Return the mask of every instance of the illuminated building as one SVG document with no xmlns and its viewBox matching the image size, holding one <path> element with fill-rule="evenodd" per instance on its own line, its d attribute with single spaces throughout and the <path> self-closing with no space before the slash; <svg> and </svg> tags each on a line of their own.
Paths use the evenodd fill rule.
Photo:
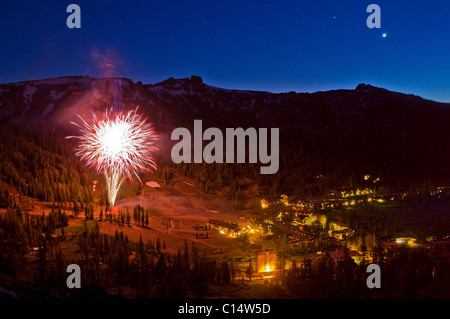
<svg viewBox="0 0 450 319">
<path fill-rule="evenodd" d="M 256 252 L 256 271 L 260 273 L 270 272 L 275 271 L 276 265 L 276 252 L 272 250 L 266 250 Z"/>
<path fill-rule="evenodd" d="M 398 238 L 394 241 L 398 244 L 407 244 L 409 246 L 416 246 L 417 244 L 417 240 L 415 238 L 407 237 L 401 237 L 399 238 Z"/>
<path fill-rule="evenodd" d="M 284 203 L 285 205 L 289 205 L 288 198 L 288 196 L 284 194 L 282 194 L 281 197 L 280 202 Z"/>
<path fill-rule="evenodd" d="M 269 207 L 269 204 L 267 200 L 263 199 L 261 201 L 261 208 L 262 208 L 264 209 Z"/>
</svg>

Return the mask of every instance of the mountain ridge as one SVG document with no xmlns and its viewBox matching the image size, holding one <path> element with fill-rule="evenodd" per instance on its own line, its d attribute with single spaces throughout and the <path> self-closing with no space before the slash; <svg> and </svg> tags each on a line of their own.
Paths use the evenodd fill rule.
<svg viewBox="0 0 450 319">
<path fill-rule="evenodd" d="M 324 171 L 344 168 L 339 174 L 344 176 L 349 169 L 359 172 L 374 171 L 386 178 L 405 179 L 415 176 L 433 176 L 438 183 L 450 179 L 448 142 L 450 138 L 450 104 L 427 100 L 415 95 L 400 93 L 362 83 L 351 90 L 336 90 L 307 93 L 288 92 L 284 93 L 222 89 L 205 84 L 200 76 L 178 79 L 171 78 L 154 84 L 144 84 L 124 78 L 95 78 L 76 76 L 13 83 L 0 85 L 0 123 L 15 122 L 25 128 L 36 122 L 38 127 L 52 127 L 71 136 L 77 128 L 69 123 L 79 121 L 77 114 L 88 120 L 94 112 L 99 116 L 114 103 L 118 109 L 126 111 L 139 105 L 139 110 L 147 116 L 161 136 L 161 153 L 170 155 L 170 133 L 176 126 L 192 129 L 194 119 L 202 119 L 204 128 L 217 127 L 221 129 L 229 127 L 280 128 L 281 165 L 285 167 L 287 176 L 299 171 L 319 175 Z M 312 158 L 318 167 L 300 169 L 300 162 L 306 158 Z"/>
<path fill-rule="evenodd" d="M 276 95 L 289 94 L 308 94 L 325 93 L 343 91 L 358 91 L 365 92 L 382 91 L 399 94 L 416 97 L 421 98 L 419 99 L 430 101 L 441 104 L 446 104 L 450 105 L 450 102 L 441 102 L 425 98 L 415 94 L 395 91 L 369 84 L 364 83 L 360 83 L 353 89 L 339 89 L 320 90 L 312 92 L 293 91 L 275 92 L 260 90 L 233 89 L 214 86 L 204 83 L 202 77 L 197 75 L 192 75 L 191 77 L 179 78 L 170 77 L 167 79 L 154 83 L 150 83 L 144 84 L 139 80 L 135 82 L 132 79 L 124 77 L 92 77 L 88 75 L 83 76 L 81 75 L 75 75 L 71 76 L 62 76 L 58 77 L 20 81 L 5 83 L 1 83 L 0 87 L 15 85 L 19 86 L 27 84 L 50 84 L 57 85 L 66 84 L 70 82 L 76 82 L 76 80 L 95 81 L 103 81 L 120 80 L 130 84 L 140 84 L 146 87 L 150 87 L 172 85 L 181 82 L 195 83 L 198 85 L 204 85 L 210 88 L 223 91 L 244 92 L 263 93 Z"/>
</svg>

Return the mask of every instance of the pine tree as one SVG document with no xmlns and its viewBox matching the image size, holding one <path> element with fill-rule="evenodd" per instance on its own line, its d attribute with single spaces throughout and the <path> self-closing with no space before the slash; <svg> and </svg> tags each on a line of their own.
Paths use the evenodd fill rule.
<svg viewBox="0 0 450 319">
<path fill-rule="evenodd" d="M 161 244 L 159 236 L 157 239 L 156 246 L 157 253 L 160 254 L 161 252 Z"/>
<path fill-rule="evenodd" d="M 130 225 L 131 219 L 130 214 L 127 208 L 126 217 L 126 223 L 129 227 Z"/>
<path fill-rule="evenodd" d="M 251 260 L 248 267 L 246 270 L 246 274 L 247 276 L 250 280 L 251 282 L 252 278 L 254 272 Z"/>
<path fill-rule="evenodd" d="M 147 209 L 145 212 L 145 226 L 148 227 L 149 225 L 149 212 Z"/>
</svg>

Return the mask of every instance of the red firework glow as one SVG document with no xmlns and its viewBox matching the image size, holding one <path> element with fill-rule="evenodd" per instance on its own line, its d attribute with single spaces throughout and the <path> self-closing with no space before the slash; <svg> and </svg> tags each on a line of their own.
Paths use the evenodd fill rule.
<svg viewBox="0 0 450 319">
<path fill-rule="evenodd" d="M 76 150 L 76 155 L 90 167 L 94 167 L 97 172 L 105 174 L 107 184 L 109 203 L 112 209 L 118 191 L 126 176 L 131 182 L 134 174 L 140 182 L 138 172 L 150 172 L 157 167 L 153 155 L 158 150 L 154 144 L 160 137 L 156 135 L 151 123 L 147 123 L 147 118 L 142 119 L 142 115 L 137 114 L 138 107 L 125 114 L 122 113 L 112 114 L 112 110 L 106 111 L 102 119 L 98 121 L 94 113 L 92 124 L 87 123 L 81 116 L 77 116 L 82 120 L 82 125 L 73 122 L 71 123 L 79 127 L 82 135 L 78 136 L 71 136 L 67 138 L 77 138 L 80 144 Z"/>
</svg>

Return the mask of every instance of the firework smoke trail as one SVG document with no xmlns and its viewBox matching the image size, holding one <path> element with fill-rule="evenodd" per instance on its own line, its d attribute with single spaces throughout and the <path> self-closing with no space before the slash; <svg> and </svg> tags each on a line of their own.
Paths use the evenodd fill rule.
<svg viewBox="0 0 450 319">
<path fill-rule="evenodd" d="M 138 107 L 126 114 L 120 113 L 113 115 L 112 110 L 106 111 L 102 119 L 98 121 L 94 113 L 92 125 L 88 123 L 82 117 L 78 115 L 82 122 L 82 125 L 72 122 L 70 122 L 80 128 L 82 135 L 78 136 L 69 136 L 66 138 L 75 138 L 79 140 L 79 144 L 75 155 L 79 157 L 87 166 L 95 168 L 96 171 L 105 175 L 108 194 L 108 200 L 110 208 L 114 207 L 115 200 L 121 185 L 127 177 L 132 181 L 135 175 L 140 182 L 139 172 L 150 172 L 157 169 L 153 154 L 158 150 L 154 144 L 160 138 L 155 133 L 151 123 L 147 123 L 147 119 L 142 119 L 142 115 L 137 114 Z"/>
</svg>

